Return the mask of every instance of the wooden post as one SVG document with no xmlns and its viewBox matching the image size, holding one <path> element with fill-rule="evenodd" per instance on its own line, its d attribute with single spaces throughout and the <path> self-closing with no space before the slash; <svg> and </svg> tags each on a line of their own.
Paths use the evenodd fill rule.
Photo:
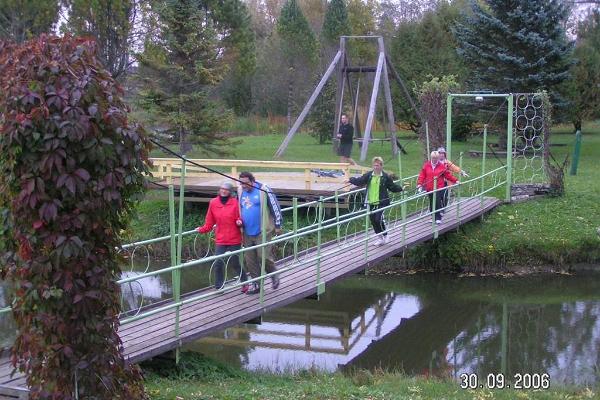
<svg viewBox="0 0 600 400">
<path fill-rule="evenodd" d="M 337 86 L 335 112 L 335 119 L 333 137 L 335 141 L 336 136 L 339 131 L 340 120 L 343 106 L 344 88 L 344 73 L 345 75 L 344 69 L 346 66 L 345 48 L 345 44 L 346 38 L 340 36 L 340 45 L 341 57 L 343 57 L 343 62 L 339 63 L 338 62 L 337 82 Z"/>
<path fill-rule="evenodd" d="M 353 113 L 352 118 L 354 130 L 354 137 L 361 138 L 360 122 L 357 110 L 358 108 L 358 104 L 360 77 L 357 83 L 357 92 L 355 97 L 354 93 L 350 78 L 350 74 L 345 73 L 346 82 L 348 86 L 348 90 L 350 94 L 353 107 Z M 347 56 L 344 52 L 344 65 L 348 66 Z"/>
<path fill-rule="evenodd" d="M 386 64 L 390 69 L 392 73 L 392 77 L 397 81 L 414 111 L 419 119 L 422 126 L 424 123 L 424 119 L 419 111 L 403 81 L 388 57 L 386 55 Z"/>
<path fill-rule="evenodd" d="M 363 138 L 363 145 L 361 149 L 361 153 L 360 160 L 365 162 L 366 158 L 368 149 L 368 145 L 371 134 L 371 131 L 375 114 L 375 110 L 377 101 L 377 97 L 380 83 L 384 60 L 385 57 L 383 52 L 380 52 L 377 67 L 376 73 L 373 86 L 369 108 L 369 111 L 366 124 L 364 137 Z"/>
<path fill-rule="evenodd" d="M 311 182 L 310 169 L 306 168 L 305 169 L 304 173 L 305 177 L 305 188 L 306 190 L 310 190 L 311 186 Z"/>
<path fill-rule="evenodd" d="M 284 153 L 292 138 L 304 120 L 310 109 L 326 83 L 332 74 L 335 67 L 338 63 L 341 57 L 341 51 L 338 51 L 332 62 L 325 73 L 321 80 L 313 92 L 301 113 L 289 131 L 286 137 L 278 149 L 275 155 L 276 157 L 280 157 Z"/>
<path fill-rule="evenodd" d="M 387 62 L 388 61 L 384 60 L 385 66 L 383 69 L 383 80 L 384 92 L 386 104 L 386 109 L 389 127 L 389 130 L 391 134 L 391 142 L 392 152 L 395 156 L 398 152 L 396 132 L 395 120 L 393 111 L 391 93 L 388 74 Z M 385 49 L 384 45 L 383 38 L 379 38 L 379 44 L 380 52 L 385 54 Z"/>
</svg>

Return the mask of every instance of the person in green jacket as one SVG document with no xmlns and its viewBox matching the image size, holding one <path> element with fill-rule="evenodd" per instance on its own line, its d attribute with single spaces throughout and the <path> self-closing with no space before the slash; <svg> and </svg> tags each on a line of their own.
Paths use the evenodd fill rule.
<svg viewBox="0 0 600 400">
<path fill-rule="evenodd" d="M 402 186 L 395 183 L 390 175 L 383 171 L 383 167 L 384 163 L 382 157 L 373 157 L 372 162 L 373 170 L 366 173 L 359 177 L 351 177 L 348 182 L 356 186 L 366 186 L 365 207 L 368 203 L 371 209 L 370 220 L 377 237 L 376 245 L 383 245 L 388 242 L 387 233 L 383 214 L 383 210 L 378 210 L 389 205 L 390 200 L 388 191 L 399 192 L 403 190 Z"/>
</svg>

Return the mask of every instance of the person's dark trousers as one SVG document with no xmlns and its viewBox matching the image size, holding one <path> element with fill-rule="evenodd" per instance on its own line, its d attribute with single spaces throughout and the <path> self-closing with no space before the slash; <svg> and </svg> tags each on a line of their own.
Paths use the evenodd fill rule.
<svg viewBox="0 0 600 400">
<path fill-rule="evenodd" d="M 239 254 L 228 257 L 221 258 L 215 261 L 215 274 L 216 278 L 215 283 L 215 288 L 219 289 L 223 286 L 224 282 L 224 265 L 232 266 L 238 275 L 241 274 L 241 281 L 246 281 L 247 277 L 246 273 L 241 267 L 239 260 Z M 221 255 L 229 251 L 232 252 L 240 249 L 242 245 L 216 245 L 215 251 L 215 255 Z"/>
<path fill-rule="evenodd" d="M 436 197 L 436 210 L 433 210 L 433 202 L 434 194 L 430 192 L 431 193 L 428 193 L 430 203 L 429 210 L 431 211 L 435 211 L 434 216 L 435 221 L 443 219 L 441 214 L 442 214 L 440 210 L 442 206 L 443 196 L 443 195 L 442 191 L 438 191 L 435 193 Z"/>
<path fill-rule="evenodd" d="M 440 204 L 441 211 L 442 215 L 446 211 L 445 208 L 448 204 L 448 197 L 449 195 L 448 188 L 446 188 L 440 191 L 442 200 Z"/>
<path fill-rule="evenodd" d="M 377 206 L 371 206 L 371 211 L 375 211 L 369 215 L 371 223 L 376 234 L 383 233 L 383 237 L 387 235 L 386 228 L 383 216 L 383 210 L 377 211 L 379 207 Z"/>
</svg>

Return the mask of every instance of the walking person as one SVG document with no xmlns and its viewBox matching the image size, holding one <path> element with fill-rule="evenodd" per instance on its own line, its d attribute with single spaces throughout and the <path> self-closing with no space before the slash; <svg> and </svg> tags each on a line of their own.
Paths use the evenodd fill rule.
<svg viewBox="0 0 600 400">
<path fill-rule="evenodd" d="M 216 244 L 215 255 L 221 255 L 241 249 L 242 237 L 241 229 L 242 223 L 239 207 L 238 200 L 232 196 L 233 185 L 230 182 L 226 181 L 222 183 L 218 192 L 218 196 L 210 201 L 204 225 L 197 228 L 198 232 L 204 234 L 212 231 L 216 225 L 215 242 Z M 215 261 L 215 289 L 218 290 L 224 286 L 224 274 L 225 264 L 222 257 Z M 229 261 L 240 276 L 242 282 L 247 281 L 247 276 L 245 272 L 241 267 L 239 260 L 239 256 L 237 254 L 230 257 Z M 248 292 L 248 285 L 242 285 L 242 293 Z"/>
<path fill-rule="evenodd" d="M 266 233 L 266 242 L 270 241 L 274 234 L 281 234 L 282 218 L 282 212 L 276 196 L 267 185 L 257 182 L 251 172 L 240 172 L 239 179 L 242 184 L 238 189 L 239 203 L 243 229 L 243 245 L 247 248 L 262 244 L 262 234 L 264 229 Z M 261 275 L 261 264 L 262 252 L 261 247 L 244 252 L 245 265 L 253 278 Z M 265 251 L 265 268 L 267 273 L 276 272 L 275 262 L 271 246 L 266 246 Z M 276 274 L 272 276 L 272 289 L 278 289 L 280 282 L 279 276 Z M 254 282 L 253 287 L 246 293 L 251 294 L 257 294 L 260 290 L 258 282 Z M 267 207 L 266 226 L 262 226 L 263 220 L 262 210 L 265 202 Z"/>
<path fill-rule="evenodd" d="M 439 147 L 437 151 L 438 151 L 439 157 L 440 162 L 444 163 L 449 171 L 454 174 L 459 174 L 463 177 L 469 177 L 469 175 L 462 169 L 451 161 L 446 158 L 446 151 L 444 147 Z M 448 201 L 449 193 L 447 188 L 442 191 L 442 201 L 441 205 L 442 211 L 441 209 L 442 216 L 445 211 L 445 207 L 448 205 Z"/>
<path fill-rule="evenodd" d="M 351 158 L 351 154 L 353 145 L 354 130 L 352 125 L 348 123 L 348 118 L 346 114 L 342 114 L 341 119 L 341 123 L 339 127 L 339 130 L 336 136 L 340 141 L 338 150 L 338 154 L 340 157 L 340 163 L 349 163 L 353 165 L 357 165 L 355 161 Z"/>
<path fill-rule="evenodd" d="M 447 181 L 455 184 L 460 182 L 450 173 L 445 163 L 440 162 L 440 157 L 438 151 L 433 151 L 430 156 L 430 160 L 425 162 L 420 172 L 417 182 L 417 188 L 428 192 L 430 204 L 429 210 L 434 213 L 435 222 L 438 224 L 442 224 L 442 215 L 441 210 L 443 202 L 443 188 L 447 187 Z M 434 194 L 434 181 L 437 181 L 437 190 Z M 435 197 L 435 208 L 434 210 L 433 203 L 434 195 Z"/>
<path fill-rule="evenodd" d="M 380 245 L 385 245 L 388 241 L 386 227 L 383 215 L 383 210 L 376 211 L 387 206 L 391 203 L 390 202 L 388 191 L 399 192 L 403 190 L 402 186 L 395 183 L 390 175 L 383 171 L 383 167 L 384 163 L 382 157 L 373 157 L 372 162 L 373 170 L 366 173 L 359 177 L 351 177 L 348 182 L 356 186 L 366 186 L 366 192 L 365 205 L 369 203 L 371 212 L 370 216 L 370 220 L 377 237 L 375 244 Z"/>
</svg>

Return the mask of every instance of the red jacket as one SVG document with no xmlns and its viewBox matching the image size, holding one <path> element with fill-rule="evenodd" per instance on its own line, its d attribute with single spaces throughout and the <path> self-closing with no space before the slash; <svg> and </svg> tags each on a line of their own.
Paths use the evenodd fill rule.
<svg viewBox="0 0 600 400">
<path fill-rule="evenodd" d="M 204 225 L 196 229 L 201 233 L 207 233 L 211 231 L 216 224 L 216 236 L 215 241 L 217 245 L 239 245 L 242 241 L 241 228 L 236 225 L 236 221 L 241 221 L 238 200 L 231 196 L 226 203 L 222 205 L 220 198 L 216 197 L 210 201 Z"/>
<path fill-rule="evenodd" d="M 417 181 L 417 185 L 424 186 L 426 191 L 434 191 L 434 177 L 437 177 L 437 188 L 441 188 L 446 186 L 446 180 L 456 184 L 457 180 L 450 172 L 446 164 L 442 162 L 438 162 L 434 170 L 430 161 L 426 161 L 423 166 L 420 173 Z"/>
</svg>

